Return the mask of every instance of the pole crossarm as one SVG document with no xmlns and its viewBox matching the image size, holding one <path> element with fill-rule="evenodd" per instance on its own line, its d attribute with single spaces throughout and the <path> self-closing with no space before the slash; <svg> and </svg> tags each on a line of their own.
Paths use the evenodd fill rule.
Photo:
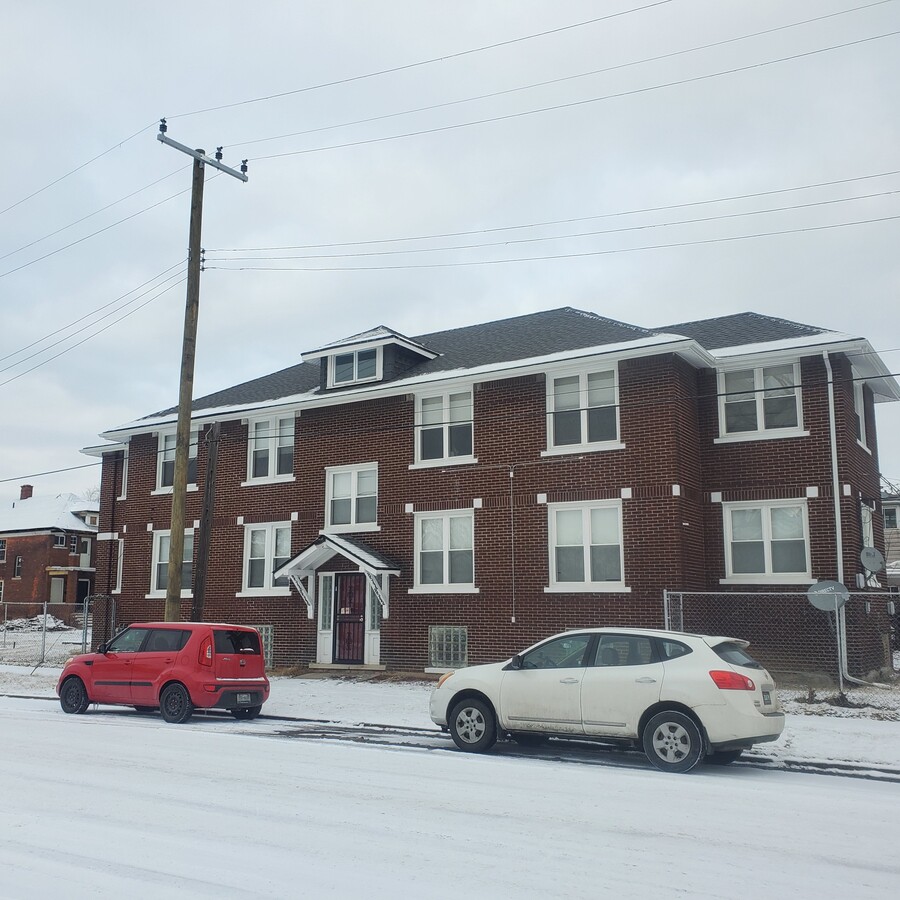
<svg viewBox="0 0 900 900">
<path fill-rule="evenodd" d="M 207 155 L 204 151 L 197 149 L 193 149 L 170 138 L 165 134 L 161 132 L 157 134 L 157 140 L 163 143 L 173 147 L 203 163 L 211 166 L 237 178 L 244 182 L 248 181 L 247 174 L 225 165 L 218 160 Z"/>
</svg>

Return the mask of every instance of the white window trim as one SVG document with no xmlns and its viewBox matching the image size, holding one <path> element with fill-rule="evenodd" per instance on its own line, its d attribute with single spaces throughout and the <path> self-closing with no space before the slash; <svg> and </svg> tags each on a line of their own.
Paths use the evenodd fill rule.
<svg viewBox="0 0 900 900">
<path fill-rule="evenodd" d="M 4 588 L 4 580 L 0 578 L 0 602 L 3 602 Z"/>
<path fill-rule="evenodd" d="M 455 465 L 476 464 L 478 460 L 474 453 L 474 387 L 470 385 L 462 385 L 454 389 L 448 389 L 437 392 L 422 393 L 415 396 L 414 463 L 408 466 L 409 470 L 429 468 L 437 468 Z M 449 451 L 449 428 L 451 424 L 462 424 L 449 422 L 449 413 L 450 395 L 469 393 L 472 416 L 468 422 L 471 428 L 472 444 L 472 454 L 451 457 L 445 454 Z M 425 460 L 421 458 L 421 432 L 423 428 L 435 428 L 435 425 L 422 426 L 422 404 L 424 400 L 438 398 L 442 398 L 442 406 L 446 418 L 441 424 L 443 435 L 444 457 Z"/>
<path fill-rule="evenodd" d="M 159 562 L 159 556 L 160 538 L 163 536 L 171 536 L 171 529 L 163 529 L 152 531 L 152 552 L 150 574 L 150 589 L 144 599 L 155 599 L 166 598 L 168 591 L 154 588 L 156 573 Z M 180 594 L 181 599 L 193 598 L 192 589 L 182 587 Z M 195 528 L 185 528 L 185 536 L 189 534 L 194 535 Z"/>
<path fill-rule="evenodd" d="M 868 445 L 868 435 L 866 423 L 864 387 L 864 382 L 858 379 L 857 372 L 852 369 L 854 400 L 854 413 L 858 418 L 860 425 L 860 435 L 857 439 L 857 444 L 871 455 L 871 450 Z"/>
<path fill-rule="evenodd" d="M 266 542 L 266 578 L 268 582 L 272 582 L 272 569 L 274 568 L 275 530 L 279 528 L 287 528 L 291 534 L 291 522 L 287 521 L 244 524 L 244 537 L 242 559 L 242 567 L 241 590 L 234 595 L 238 597 L 283 596 L 290 596 L 290 585 L 278 586 L 248 587 L 247 582 L 251 531 L 265 529 L 267 533 Z"/>
<path fill-rule="evenodd" d="M 168 495 L 173 493 L 173 486 L 161 486 L 164 441 L 166 436 L 177 434 L 173 429 L 157 432 L 157 460 L 155 489 L 151 492 L 151 496 L 160 495 Z M 188 460 L 197 458 L 199 447 L 199 426 L 190 430 L 189 441 Z M 186 488 L 187 492 L 198 491 L 198 486 L 196 482 L 188 482 Z"/>
<path fill-rule="evenodd" d="M 257 424 L 268 423 L 269 428 L 268 447 L 270 473 L 277 465 L 278 440 L 280 435 L 280 421 L 284 419 L 292 419 L 295 434 L 294 449 L 296 451 L 296 432 L 297 420 L 294 413 L 255 418 L 247 421 L 247 457 L 246 480 L 239 483 L 241 487 L 292 482 L 296 480 L 293 472 L 285 474 L 270 474 L 256 478 L 252 474 L 253 469 L 254 429 Z"/>
<path fill-rule="evenodd" d="M 112 592 L 114 594 L 121 594 L 122 588 L 124 549 L 124 539 L 118 537 L 117 542 L 117 556 L 116 579 L 115 586 Z"/>
<path fill-rule="evenodd" d="M 617 362 L 606 366 L 582 366 L 545 372 L 545 387 L 546 391 L 545 410 L 545 449 L 539 454 L 543 457 L 626 449 L 621 439 L 620 404 L 618 369 Z M 614 378 L 616 429 L 617 437 L 613 440 L 598 442 L 585 441 L 575 444 L 557 446 L 553 444 L 554 384 L 555 379 L 579 376 L 581 427 L 582 438 L 587 436 L 588 408 L 586 404 L 587 394 L 587 379 L 590 374 L 598 374 L 612 371 Z"/>
<path fill-rule="evenodd" d="M 377 382 L 383 380 L 383 345 L 373 347 L 361 347 L 351 350 L 338 350 L 327 357 L 327 388 L 345 387 L 353 385 Z M 358 353 L 374 349 L 376 353 L 376 372 L 374 376 L 366 378 L 354 378 L 346 381 L 336 382 L 334 378 L 337 357 L 352 354 L 354 358 L 354 373 L 358 368 Z"/>
<path fill-rule="evenodd" d="M 544 589 L 544 593 L 630 593 L 631 589 L 625 582 L 624 548 L 623 508 L 621 499 L 614 499 L 547 504 L 548 528 L 547 532 L 548 550 L 548 585 Z M 620 563 L 623 579 L 618 582 L 556 582 L 555 577 L 555 555 L 556 511 L 570 509 L 587 510 L 595 508 L 615 508 L 618 512 Z M 586 575 L 590 569 L 585 568 Z"/>
<path fill-rule="evenodd" d="M 381 530 L 378 521 L 378 505 L 379 499 L 378 468 L 378 462 L 368 462 L 359 464 L 330 467 L 325 467 L 325 511 L 324 520 L 325 526 L 320 533 L 349 533 L 376 532 Z M 357 524 L 354 520 L 347 524 L 331 525 L 332 475 L 343 473 L 353 473 L 351 496 L 351 517 L 355 520 L 356 512 L 358 473 L 374 469 L 376 477 L 376 522 Z"/>
<path fill-rule="evenodd" d="M 53 549 L 67 549 L 69 545 L 69 539 L 64 532 L 60 534 L 54 534 L 54 538 Z"/>
<path fill-rule="evenodd" d="M 900 507 L 898 507 L 893 504 L 882 504 L 882 514 L 883 528 L 890 531 L 895 530 L 900 526 Z M 887 511 L 893 509 L 896 524 L 890 527 L 887 523 Z"/>
<path fill-rule="evenodd" d="M 128 466 L 129 462 L 129 444 L 125 444 L 123 451 L 121 486 L 121 491 L 116 500 L 123 500 L 127 499 Z"/>
<path fill-rule="evenodd" d="M 803 404 L 803 395 L 799 362 L 771 362 L 765 365 L 739 365 L 717 369 L 718 417 L 718 437 L 714 439 L 714 444 L 737 443 L 756 440 L 788 438 L 809 436 L 809 431 L 804 429 Z M 798 426 L 793 427 L 765 429 L 764 424 L 764 406 L 763 369 L 776 367 L 792 365 L 794 372 L 794 384 Z M 725 374 L 751 370 L 754 374 L 754 398 L 756 405 L 757 429 L 752 431 L 738 432 L 729 434 L 725 430 Z"/>
<path fill-rule="evenodd" d="M 721 584 L 813 584 L 815 580 L 811 574 L 811 540 L 808 513 L 808 505 L 805 498 L 791 499 L 723 502 L 722 507 L 726 577 L 718 579 Z M 730 511 L 737 509 L 757 509 L 770 510 L 774 508 L 801 506 L 806 555 L 806 571 L 802 573 L 776 573 L 734 574 L 732 570 L 731 546 L 732 540 L 731 518 Z M 764 558 L 767 569 L 771 569 L 771 515 L 763 515 L 763 532 Z"/>
<path fill-rule="evenodd" d="M 458 509 L 414 512 L 414 578 L 413 587 L 407 590 L 407 594 L 478 594 L 481 590 L 476 586 L 475 547 L 475 521 L 474 508 L 462 508 Z M 422 519 L 442 518 L 446 523 L 443 532 L 445 536 L 444 558 L 444 574 L 448 576 L 449 532 L 449 518 L 467 516 L 471 518 L 472 524 L 473 583 L 445 583 L 424 585 L 420 583 L 420 567 L 421 533 L 419 524 Z"/>
<path fill-rule="evenodd" d="M 6 539 L 2 539 L 0 542 L 0 562 L 6 562 L 7 554 L 7 548 Z"/>
</svg>

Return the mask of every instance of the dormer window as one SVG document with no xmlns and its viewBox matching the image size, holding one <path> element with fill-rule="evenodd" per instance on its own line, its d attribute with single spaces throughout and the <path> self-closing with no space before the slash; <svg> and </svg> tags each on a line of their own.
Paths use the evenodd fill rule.
<svg viewBox="0 0 900 900">
<path fill-rule="evenodd" d="M 381 376 L 382 360 L 381 347 L 336 354 L 331 359 L 330 374 L 330 386 L 342 386 L 362 382 L 379 380 Z"/>
</svg>

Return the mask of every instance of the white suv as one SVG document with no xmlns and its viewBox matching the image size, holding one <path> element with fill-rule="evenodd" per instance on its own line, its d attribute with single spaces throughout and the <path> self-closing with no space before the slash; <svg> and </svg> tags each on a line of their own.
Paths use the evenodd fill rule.
<svg viewBox="0 0 900 900">
<path fill-rule="evenodd" d="M 772 677 L 744 651 L 749 642 L 732 638 L 638 629 L 601 628 L 567 632 L 547 639 L 504 662 L 470 667 L 443 675 L 430 697 L 431 720 L 448 731 L 459 749 L 477 752 L 488 750 L 503 733 L 521 743 L 536 743 L 551 735 L 639 746 L 658 769 L 687 773 L 702 760 L 722 765 L 734 761 L 752 744 L 776 740 L 783 731 L 784 720 Z"/>
</svg>

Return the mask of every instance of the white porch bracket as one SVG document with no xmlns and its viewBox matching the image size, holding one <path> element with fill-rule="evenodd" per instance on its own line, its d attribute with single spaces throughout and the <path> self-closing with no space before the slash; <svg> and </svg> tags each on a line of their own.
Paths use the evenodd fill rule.
<svg viewBox="0 0 900 900">
<path fill-rule="evenodd" d="M 389 602 L 388 598 L 382 590 L 379 578 L 369 571 L 365 571 L 366 578 L 373 595 L 380 602 L 382 609 L 382 618 L 385 619 L 389 618 Z"/>
<path fill-rule="evenodd" d="M 301 577 L 291 574 L 289 577 L 290 582 L 297 590 L 307 607 L 307 618 L 311 620 L 314 618 L 314 600 Z"/>
</svg>

